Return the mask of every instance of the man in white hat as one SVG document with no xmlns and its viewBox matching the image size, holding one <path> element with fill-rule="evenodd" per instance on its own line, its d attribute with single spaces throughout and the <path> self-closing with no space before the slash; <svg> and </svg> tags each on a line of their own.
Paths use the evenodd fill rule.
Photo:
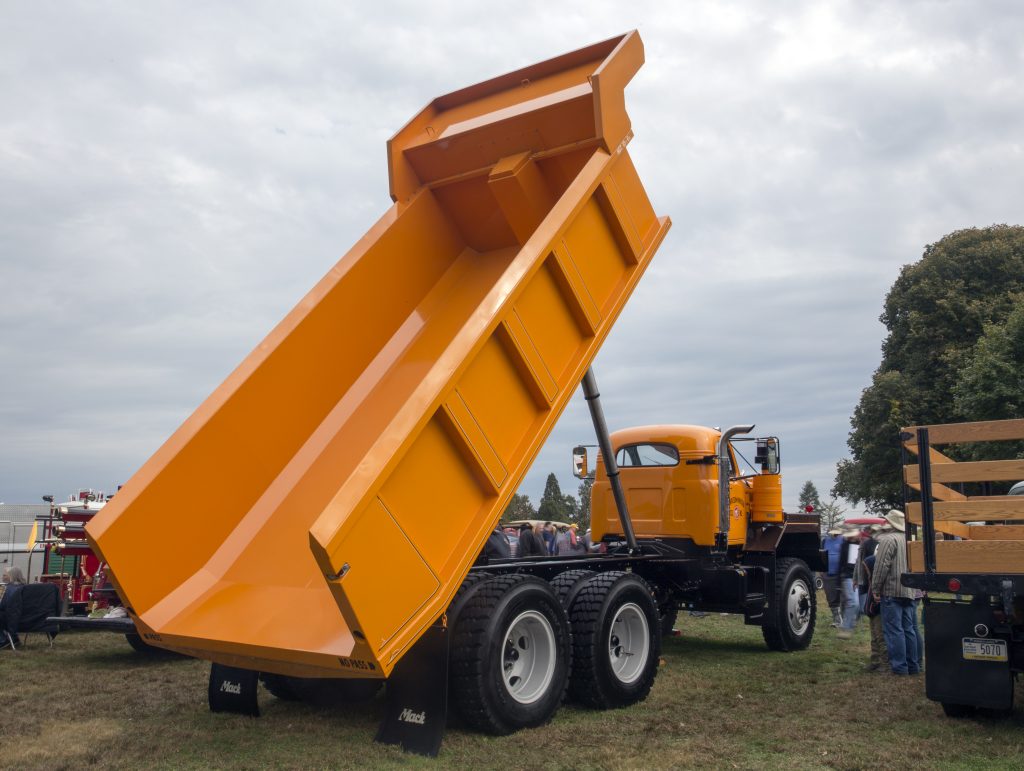
<svg viewBox="0 0 1024 771">
<path fill-rule="evenodd" d="M 882 624 L 892 672 L 896 675 L 918 674 L 920 669 L 913 590 L 903 586 L 900 580 L 903 573 L 907 572 L 905 528 L 905 518 L 903 513 L 897 510 L 891 510 L 884 516 L 887 525 L 878 538 L 878 545 L 875 552 L 875 565 L 871 580 L 871 591 L 881 603 Z"/>
</svg>

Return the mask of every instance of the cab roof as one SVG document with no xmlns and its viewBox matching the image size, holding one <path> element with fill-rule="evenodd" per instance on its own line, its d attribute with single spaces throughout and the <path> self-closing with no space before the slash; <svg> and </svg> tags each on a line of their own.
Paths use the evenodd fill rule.
<svg viewBox="0 0 1024 771">
<path fill-rule="evenodd" d="M 712 454 L 717 452 L 717 444 L 721 436 L 721 431 L 708 427 L 689 425 L 653 425 L 649 426 L 632 427 L 611 433 L 612 446 L 617 450 L 623 446 L 647 443 L 669 444 L 677 448 L 681 453 Z"/>
</svg>

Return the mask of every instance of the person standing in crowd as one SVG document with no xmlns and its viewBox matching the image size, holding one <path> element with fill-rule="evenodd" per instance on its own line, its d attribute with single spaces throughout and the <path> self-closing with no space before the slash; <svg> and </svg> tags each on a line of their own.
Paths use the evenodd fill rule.
<svg viewBox="0 0 1024 771">
<path fill-rule="evenodd" d="M 521 525 L 517 550 L 517 556 L 524 558 L 538 556 L 542 556 L 546 553 L 531 524 L 527 522 Z"/>
<path fill-rule="evenodd" d="M 568 555 L 570 552 L 569 528 L 565 525 L 561 525 L 558 529 L 557 535 L 555 537 L 555 554 L 562 556 Z"/>
<path fill-rule="evenodd" d="M 485 543 L 482 555 L 488 559 L 502 559 L 511 557 L 511 545 L 508 537 L 500 526 L 497 525 Z"/>
<path fill-rule="evenodd" d="M 864 587 L 864 601 L 862 605 L 863 613 L 869 617 L 870 643 L 870 659 L 864 670 L 869 672 L 888 671 L 890 667 L 887 649 L 883 635 L 881 614 L 877 602 L 872 603 L 870 585 L 875 559 L 875 553 L 877 546 L 877 538 L 882 529 L 881 525 L 871 525 L 869 538 L 862 544 L 862 556 L 860 564 L 862 579 L 861 583 Z"/>
<path fill-rule="evenodd" d="M 857 589 L 854 583 L 854 575 L 858 561 L 860 545 L 860 530 L 854 527 L 843 532 L 843 541 L 840 552 L 838 576 L 841 588 L 842 604 L 842 621 L 837 636 L 841 639 L 848 639 L 852 637 L 858 616 L 859 607 L 857 595 Z"/>
<path fill-rule="evenodd" d="M 551 555 L 555 554 L 555 540 L 554 529 L 550 521 L 546 521 L 543 526 L 541 533 L 546 554 Z"/>
<path fill-rule="evenodd" d="M 881 530 L 881 526 L 876 524 L 870 526 L 865 537 L 862 539 L 857 570 L 855 578 L 857 583 L 860 603 L 860 608 L 862 615 L 870 592 L 870 573 L 865 562 L 873 555 L 877 546 L 876 534 Z"/>
<path fill-rule="evenodd" d="M 578 532 L 578 525 L 574 523 L 570 525 L 569 533 L 570 547 L 570 553 L 575 554 L 582 554 L 586 553 L 586 548 L 583 541 Z"/>
<path fill-rule="evenodd" d="M 918 671 L 924 671 L 924 656 L 925 652 L 924 641 L 924 637 L 919 624 L 919 608 L 925 593 L 919 589 L 913 589 L 914 596 L 912 600 L 912 613 L 913 629 L 917 644 L 917 657 Z"/>
<path fill-rule="evenodd" d="M 840 551 L 843 544 L 842 530 L 838 528 L 831 528 L 822 542 L 822 549 L 827 552 L 828 560 L 827 572 L 823 577 L 824 589 L 827 602 L 833 617 L 831 626 L 837 627 L 841 624 L 840 603 L 840 589 L 838 576 Z"/>
<path fill-rule="evenodd" d="M 900 579 L 907 570 L 904 514 L 897 510 L 890 510 L 885 516 L 887 526 L 879 536 L 875 555 L 875 563 L 871 581 L 871 592 L 880 601 L 883 633 L 888 651 L 892 673 L 896 675 L 916 674 L 920 671 L 914 599 L 914 590 L 903 586 Z"/>
<path fill-rule="evenodd" d="M 7 608 L 11 606 L 20 592 L 27 583 L 21 568 L 14 566 L 5 568 L 1 577 L 4 590 L 0 600 L 0 649 L 11 644 L 6 637 L 9 634 L 15 648 L 21 645 L 14 619 L 9 621 L 7 614 Z"/>
</svg>

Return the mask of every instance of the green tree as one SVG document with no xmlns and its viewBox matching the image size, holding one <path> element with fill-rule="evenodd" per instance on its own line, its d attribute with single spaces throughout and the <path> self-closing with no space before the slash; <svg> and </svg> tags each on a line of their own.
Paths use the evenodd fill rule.
<svg viewBox="0 0 1024 771">
<path fill-rule="evenodd" d="M 882 345 L 882 360 L 851 419 L 851 431 L 847 442 L 852 456 L 839 462 L 833 494 L 878 511 L 901 506 L 899 428 L 910 425 L 953 422 L 965 419 L 953 396 L 961 372 L 972 360 L 975 346 L 988 325 L 1004 325 L 1015 305 L 1015 298 L 1024 291 L 1024 227 L 995 226 L 957 231 L 926 247 L 921 261 L 904 266 L 887 295 L 880 319 L 889 331 Z"/>
<path fill-rule="evenodd" d="M 1014 298 L 1014 305 L 1004 324 L 989 324 L 959 374 L 959 379 L 954 388 L 955 406 L 964 419 L 975 421 L 1011 419 L 1024 417 L 1024 294 Z M 973 459 L 1006 458 L 1013 454 L 1024 457 L 1024 443 L 1014 442 L 1011 447 L 1004 443 L 981 443 L 966 446 L 963 451 Z"/>
<path fill-rule="evenodd" d="M 591 527 L 591 503 L 593 482 L 593 478 L 584 478 L 580 483 L 578 490 L 579 508 L 577 521 L 581 534 Z"/>
<path fill-rule="evenodd" d="M 806 510 L 806 506 L 811 506 L 815 512 L 818 512 L 821 506 L 820 497 L 815 485 L 809 480 L 804 483 L 800 491 L 798 501 L 801 510 Z"/>
<path fill-rule="evenodd" d="M 501 522 L 509 522 L 526 519 L 537 519 L 537 513 L 527 495 L 516 493 L 509 502 L 504 511 L 501 517 Z"/>
<path fill-rule="evenodd" d="M 538 508 L 538 518 L 547 521 L 559 521 L 566 522 L 570 520 L 572 509 L 566 499 L 572 496 L 566 496 L 561 492 L 558 480 L 554 473 L 550 473 L 546 481 L 545 489 Z"/>
<path fill-rule="evenodd" d="M 831 493 L 855 502 L 864 501 L 870 510 L 881 511 L 902 506 L 899 434 L 901 428 L 913 424 L 915 420 L 905 407 L 912 403 L 905 379 L 901 372 L 876 372 L 871 387 L 865 390 L 851 420 L 852 430 L 847 442 L 854 457 L 842 460 L 837 464 L 836 481 Z"/>
<path fill-rule="evenodd" d="M 572 493 L 567 493 L 563 495 L 564 506 L 566 513 L 566 517 L 565 522 L 579 522 L 580 501 Z"/>
<path fill-rule="evenodd" d="M 957 407 L 964 416 L 972 420 L 1010 419 L 1024 417 L 1024 296 L 1017 296 L 1012 310 L 1004 323 L 987 325 L 983 334 L 960 372 L 959 382 L 955 385 L 954 392 Z"/>
<path fill-rule="evenodd" d="M 842 526 L 845 519 L 845 515 L 846 509 L 840 506 L 837 502 L 836 498 L 832 497 L 828 503 L 821 504 L 820 511 L 820 520 L 821 534 L 824 535 L 831 529 Z"/>
</svg>

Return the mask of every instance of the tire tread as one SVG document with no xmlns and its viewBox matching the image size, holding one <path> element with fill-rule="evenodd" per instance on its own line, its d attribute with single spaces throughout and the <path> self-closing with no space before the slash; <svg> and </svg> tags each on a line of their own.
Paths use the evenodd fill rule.
<svg viewBox="0 0 1024 771">
<path fill-rule="evenodd" d="M 475 583 L 474 590 L 458 613 L 453 625 L 449 673 L 451 697 L 457 711 L 472 728 L 495 735 L 506 735 L 522 727 L 510 722 L 489 704 L 481 684 L 485 682 L 488 675 L 486 671 L 488 646 L 492 643 L 489 634 L 495 608 L 505 594 L 521 584 L 541 580 L 525 574 L 497 575 L 490 580 Z M 528 721 L 524 727 L 534 727 L 548 722 L 556 709 L 536 721 Z M 556 704 L 563 702 L 568 682 L 566 677 Z M 571 659 L 566 666 L 571 667 Z"/>
</svg>

